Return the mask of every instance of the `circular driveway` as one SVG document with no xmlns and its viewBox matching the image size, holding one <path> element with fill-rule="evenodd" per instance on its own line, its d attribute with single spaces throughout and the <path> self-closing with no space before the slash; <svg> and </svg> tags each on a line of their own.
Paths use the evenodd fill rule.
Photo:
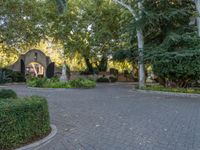
<svg viewBox="0 0 200 150">
<path fill-rule="evenodd" d="M 29 89 L 22 85 L 14 85 L 8 87 L 15 90 L 20 96 L 31 95 L 39 95 L 44 96 L 48 99 L 51 122 L 56 125 L 58 129 L 58 133 L 53 141 L 42 147 L 38 147 L 39 150 L 200 150 L 200 98 L 195 98 L 172 96 L 168 96 L 160 94 L 141 93 L 132 89 L 133 86 L 129 84 L 100 84 L 94 89 Z"/>
</svg>

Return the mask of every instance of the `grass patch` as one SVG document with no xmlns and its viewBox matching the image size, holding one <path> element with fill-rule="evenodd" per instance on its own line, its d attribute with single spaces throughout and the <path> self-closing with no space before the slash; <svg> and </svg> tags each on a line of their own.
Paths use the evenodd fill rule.
<svg viewBox="0 0 200 150">
<path fill-rule="evenodd" d="M 196 94 L 200 94 L 200 89 L 190 88 L 174 88 L 166 87 L 159 85 L 147 85 L 146 87 L 142 88 L 142 90 L 146 90 L 157 91 L 170 92 L 179 93 L 183 93 Z"/>
</svg>

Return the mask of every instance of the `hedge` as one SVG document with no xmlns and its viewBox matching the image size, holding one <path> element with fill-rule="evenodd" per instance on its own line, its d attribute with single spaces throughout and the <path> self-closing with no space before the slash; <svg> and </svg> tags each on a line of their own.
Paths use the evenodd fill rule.
<svg viewBox="0 0 200 150">
<path fill-rule="evenodd" d="M 96 82 L 90 79 L 86 79 L 80 78 L 72 80 L 70 80 L 67 82 L 60 82 L 59 79 L 54 78 L 50 79 L 42 78 L 32 78 L 27 80 L 27 84 L 29 87 L 33 87 L 48 88 L 92 88 L 96 87 Z"/>
<path fill-rule="evenodd" d="M 1 99 L 0 102 L 0 149 L 7 150 L 7 149 L 11 149 L 19 147 L 24 144 L 31 142 L 46 135 L 50 132 L 50 124 L 48 108 L 47 102 L 45 98 L 34 96 L 30 97 L 13 99 Z"/>
</svg>

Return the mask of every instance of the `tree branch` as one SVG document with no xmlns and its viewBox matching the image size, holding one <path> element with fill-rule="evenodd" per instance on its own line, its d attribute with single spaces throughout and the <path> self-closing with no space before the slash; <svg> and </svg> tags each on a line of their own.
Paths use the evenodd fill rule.
<svg viewBox="0 0 200 150">
<path fill-rule="evenodd" d="M 129 10 L 134 18 L 137 18 L 136 12 L 135 11 L 131 6 L 127 4 L 122 0 L 113 0 L 114 2 L 120 5 Z"/>
</svg>

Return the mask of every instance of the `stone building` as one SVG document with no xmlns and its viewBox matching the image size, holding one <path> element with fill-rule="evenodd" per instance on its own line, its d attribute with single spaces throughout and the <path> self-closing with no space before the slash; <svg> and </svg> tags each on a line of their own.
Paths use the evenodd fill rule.
<svg viewBox="0 0 200 150">
<path fill-rule="evenodd" d="M 55 63 L 51 61 L 50 57 L 46 56 L 43 52 L 37 49 L 34 49 L 30 50 L 26 53 L 25 54 L 21 54 L 18 60 L 11 66 L 8 68 L 14 71 L 20 72 L 25 75 L 32 73 L 36 76 L 40 75 L 41 76 L 49 78 L 53 77 L 56 71 L 59 72 L 57 68 L 55 68 Z"/>
</svg>

